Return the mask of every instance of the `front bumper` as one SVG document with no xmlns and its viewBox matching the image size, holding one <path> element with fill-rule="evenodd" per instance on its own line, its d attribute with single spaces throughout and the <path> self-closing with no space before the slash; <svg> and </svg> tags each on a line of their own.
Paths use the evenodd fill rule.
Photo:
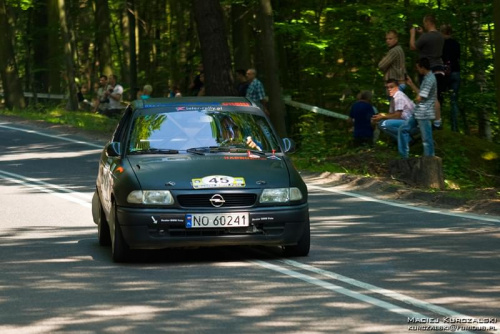
<svg viewBox="0 0 500 334">
<path fill-rule="evenodd" d="M 248 210 L 250 223 L 250 227 L 232 228 L 220 228 L 190 229 L 185 227 L 185 216 L 189 213 L 215 213 L 211 211 L 195 209 L 190 211 L 174 209 L 150 209 L 121 207 L 117 207 L 117 219 L 126 242 L 133 249 L 158 249 L 176 247 L 230 246 L 237 245 L 296 245 L 303 232 L 305 227 L 309 222 L 308 203 L 296 206 L 252 208 Z"/>
</svg>

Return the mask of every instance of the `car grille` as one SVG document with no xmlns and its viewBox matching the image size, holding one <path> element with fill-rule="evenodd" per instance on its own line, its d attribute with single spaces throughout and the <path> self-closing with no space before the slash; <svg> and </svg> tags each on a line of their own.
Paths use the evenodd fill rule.
<svg viewBox="0 0 500 334">
<path fill-rule="evenodd" d="M 225 202 L 220 206 L 224 208 L 231 207 L 249 207 L 255 204 L 257 198 L 257 194 L 221 194 Z M 177 198 L 179 205 L 183 207 L 208 207 L 212 208 L 214 207 L 210 201 L 210 200 L 214 194 L 194 194 L 192 195 L 178 195 Z"/>
</svg>

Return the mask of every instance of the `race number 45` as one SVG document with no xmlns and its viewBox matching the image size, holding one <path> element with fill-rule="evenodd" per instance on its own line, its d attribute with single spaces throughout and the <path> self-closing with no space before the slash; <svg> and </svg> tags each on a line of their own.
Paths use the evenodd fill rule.
<svg viewBox="0 0 500 334">
<path fill-rule="evenodd" d="M 245 187 L 245 182 L 244 178 L 240 177 L 234 177 L 222 175 L 212 175 L 201 178 L 192 179 L 192 185 L 194 189 L 222 188 L 231 187 Z"/>
</svg>

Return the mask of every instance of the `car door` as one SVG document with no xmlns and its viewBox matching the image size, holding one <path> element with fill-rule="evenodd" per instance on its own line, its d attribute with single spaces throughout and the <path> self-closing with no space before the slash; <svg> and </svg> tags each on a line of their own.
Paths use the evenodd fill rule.
<svg viewBox="0 0 500 334">
<path fill-rule="evenodd" d="M 129 106 L 120 120 L 117 126 L 110 142 L 107 143 L 101 155 L 98 176 L 97 185 L 102 206 L 108 219 L 111 208 L 112 202 L 113 187 L 116 177 L 116 176 L 113 172 L 121 163 L 125 149 L 126 141 L 132 117 L 133 111 L 132 107 Z"/>
</svg>

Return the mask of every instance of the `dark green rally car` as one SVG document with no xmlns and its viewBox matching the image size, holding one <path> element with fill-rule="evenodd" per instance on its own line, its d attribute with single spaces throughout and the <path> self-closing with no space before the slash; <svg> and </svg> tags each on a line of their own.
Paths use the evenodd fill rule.
<svg viewBox="0 0 500 334">
<path fill-rule="evenodd" d="M 306 186 L 285 153 L 294 149 L 292 140 L 279 138 L 266 115 L 249 99 L 231 97 L 198 97 L 192 98 L 152 99 L 133 102 L 126 110 L 111 139 L 102 152 L 92 206 L 93 218 L 98 227 L 98 237 L 101 245 L 111 245 L 113 260 L 117 262 L 126 261 L 132 249 L 158 249 L 174 247 L 193 247 L 239 245 L 257 245 L 282 246 L 287 256 L 307 256 L 310 246 L 310 229 Z"/>
</svg>

